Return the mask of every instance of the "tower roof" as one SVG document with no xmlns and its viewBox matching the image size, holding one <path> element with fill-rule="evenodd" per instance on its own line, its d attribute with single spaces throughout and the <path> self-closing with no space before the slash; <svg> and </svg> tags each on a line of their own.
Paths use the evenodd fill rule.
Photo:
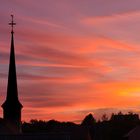
<svg viewBox="0 0 140 140">
<path fill-rule="evenodd" d="M 12 22 L 8 24 L 11 25 L 12 28 L 11 33 L 11 42 L 10 57 L 9 72 L 8 79 L 7 94 L 6 100 L 2 106 L 3 107 L 8 105 L 9 107 L 9 105 L 16 106 L 22 108 L 22 104 L 19 102 L 18 97 L 17 81 L 16 70 L 15 56 L 14 43 L 14 35 L 13 26 L 17 24 L 13 22 L 13 15 L 11 15 L 12 19 Z"/>
</svg>

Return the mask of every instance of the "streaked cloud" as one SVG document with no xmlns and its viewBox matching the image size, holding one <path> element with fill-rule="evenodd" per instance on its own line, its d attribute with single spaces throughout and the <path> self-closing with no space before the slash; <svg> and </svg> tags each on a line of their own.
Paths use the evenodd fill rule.
<svg viewBox="0 0 140 140">
<path fill-rule="evenodd" d="M 23 114 L 23 120 L 28 120 L 36 115 L 36 118 L 48 120 L 48 119 L 69 120 L 73 121 L 78 120 L 82 120 L 87 113 L 92 112 L 99 119 L 105 112 L 109 115 L 113 112 L 117 112 L 121 110 L 125 112 L 130 111 L 140 112 L 139 110 L 140 76 L 140 53 L 139 44 L 140 46 L 139 29 L 140 18 L 139 0 L 130 0 L 124 1 L 120 0 L 116 1 L 108 0 L 107 1 L 101 0 L 42 0 L 34 2 L 33 0 L 26 0 L 22 1 L 16 0 L 11 1 L 7 0 L 2 0 L 0 7 L 0 19 L 1 17 L 0 28 L 1 32 L 0 37 L 0 57 L 1 61 L 0 66 L 0 75 L 1 79 L 0 90 L 0 99 L 1 105 L 4 100 L 6 93 L 10 44 L 10 27 L 7 25 L 10 20 L 10 16 L 11 12 L 15 15 L 15 19 L 17 23 L 15 30 L 15 43 L 17 70 L 19 93 L 20 99 L 24 105 Z"/>
</svg>

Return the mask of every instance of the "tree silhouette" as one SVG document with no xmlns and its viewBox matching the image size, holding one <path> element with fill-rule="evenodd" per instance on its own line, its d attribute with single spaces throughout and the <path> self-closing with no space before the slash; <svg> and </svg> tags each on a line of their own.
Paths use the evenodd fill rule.
<svg viewBox="0 0 140 140">
<path fill-rule="evenodd" d="M 81 124 L 83 126 L 93 126 L 96 122 L 96 121 L 91 113 L 87 115 L 84 119 Z"/>
</svg>

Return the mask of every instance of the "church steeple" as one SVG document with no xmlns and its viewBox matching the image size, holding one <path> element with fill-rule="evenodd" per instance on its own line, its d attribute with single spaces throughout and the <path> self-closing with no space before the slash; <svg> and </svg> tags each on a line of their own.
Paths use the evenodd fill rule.
<svg viewBox="0 0 140 140">
<path fill-rule="evenodd" d="M 13 19 L 13 15 L 11 15 L 12 18 L 12 22 L 8 24 L 11 25 L 12 28 L 11 33 L 11 41 L 10 58 L 9 71 L 8 78 L 7 95 L 6 100 L 2 105 L 3 111 L 3 115 L 4 119 L 8 124 L 9 127 L 12 127 L 8 129 L 12 129 L 13 132 L 10 133 L 16 133 L 16 134 L 21 132 L 21 110 L 23 106 L 22 105 L 19 101 L 18 96 L 17 82 L 16 69 L 15 57 L 14 44 L 14 35 L 13 26 L 17 24 L 15 23 L 14 23 Z"/>
</svg>

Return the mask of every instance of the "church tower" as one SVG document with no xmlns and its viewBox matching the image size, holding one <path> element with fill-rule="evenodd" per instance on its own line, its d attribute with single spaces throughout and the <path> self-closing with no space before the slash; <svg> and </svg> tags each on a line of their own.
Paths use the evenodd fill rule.
<svg viewBox="0 0 140 140">
<path fill-rule="evenodd" d="M 21 110 L 23 106 L 22 105 L 19 101 L 18 96 L 17 82 L 16 69 L 15 57 L 14 44 L 14 35 L 13 26 L 17 24 L 13 22 L 13 15 L 11 15 L 12 19 L 11 23 L 8 24 L 11 25 L 12 28 L 11 33 L 11 41 L 10 58 L 9 70 L 8 79 L 7 92 L 6 101 L 2 104 L 3 112 L 3 117 L 6 124 L 6 125 L 8 132 L 6 133 L 17 134 L 21 133 Z"/>
</svg>

